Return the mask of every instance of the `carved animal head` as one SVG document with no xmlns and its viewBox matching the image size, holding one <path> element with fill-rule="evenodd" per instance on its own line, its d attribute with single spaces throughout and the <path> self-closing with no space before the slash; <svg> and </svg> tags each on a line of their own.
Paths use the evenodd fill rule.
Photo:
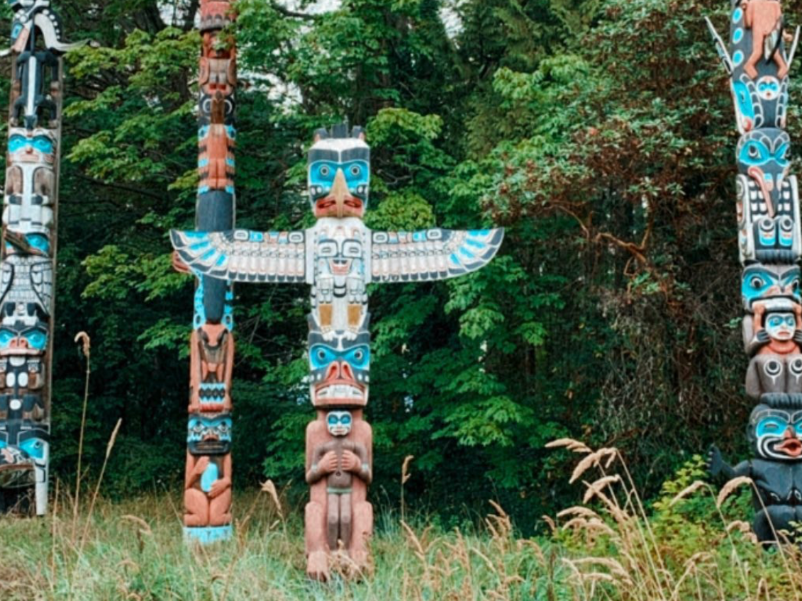
<svg viewBox="0 0 802 601">
<path fill-rule="evenodd" d="M 189 452 L 193 455 L 220 455 L 230 453 L 231 443 L 232 420 L 229 414 L 219 414 L 212 417 L 198 413 L 192 413 L 188 419 L 188 426 L 187 443 Z"/>
<path fill-rule="evenodd" d="M 315 141 L 308 154 L 308 185 L 312 209 L 316 217 L 355 217 L 362 218 L 367 207 L 370 176 L 370 147 L 365 143 L 363 129 L 355 126 L 349 134 L 345 124 L 334 127 L 331 132 L 321 129 L 316 132 Z"/>
<path fill-rule="evenodd" d="M 353 338 L 342 332 L 334 333 L 328 340 L 318 331 L 311 331 L 309 337 L 310 383 L 313 406 L 361 407 L 367 404 L 370 363 L 370 333 L 364 328 Z"/>
</svg>

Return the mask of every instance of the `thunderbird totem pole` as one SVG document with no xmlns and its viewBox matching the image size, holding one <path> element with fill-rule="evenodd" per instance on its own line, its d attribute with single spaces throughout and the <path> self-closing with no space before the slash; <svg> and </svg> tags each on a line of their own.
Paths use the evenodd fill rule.
<svg viewBox="0 0 802 601">
<path fill-rule="evenodd" d="M 729 45 L 725 44 L 708 18 L 707 23 L 729 76 L 739 137 L 736 152 L 737 169 L 736 186 L 740 260 L 743 266 L 742 294 L 744 314 L 742 330 L 745 349 L 750 360 L 746 378 L 746 395 L 755 403 L 746 432 L 755 456 L 733 467 L 726 464 L 715 446 L 709 453 L 709 466 L 712 476 L 750 476 L 755 483 L 753 528 L 759 540 L 768 545 L 794 536 L 794 524 L 802 521 L 802 306 L 799 261 L 802 250 L 799 200 L 796 176 L 790 173 L 790 139 L 785 130 L 788 100 L 788 74 L 799 39 L 799 27 L 793 36 L 784 33 L 781 6 L 779 0 L 736 0 L 731 3 Z"/>
<path fill-rule="evenodd" d="M 232 474 L 231 443 L 232 439 L 232 402 L 230 393 L 234 356 L 232 304 L 232 286 L 224 281 L 198 276 L 195 288 L 193 326 L 190 341 L 190 374 L 184 502 L 184 532 L 186 540 L 208 543 L 229 538 L 231 534 Z M 222 29 L 235 19 L 229 0 L 201 0 L 200 7 L 201 54 L 199 63 L 198 134 L 198 162 L 199 180 L 196 205 L 196 229 L 204 232 L 227 231 L 234 227 L 235 200 L 234 185 L 234 168 L 236 57 L 233 39 L 222 35 Z M 176 260 L 176 269 L 186 272 L 186 267 Z"/>
<path fill-rule="evenodd" d="M 15 11 L 12 24 L 11 47 L 0 54 L 12 57 L 7 163 L 2 220 L 2 250 L 0 265 L 0 512 L 29 513 L 32 506 L 38 516 L 47 511 L 50 417 L 51 326 L 53 313 L 54 262 L 56 251 L 56 216 L 60 149 L 63 70 L 62 54 L 78 45 L 63 42 L 60 20 L 49 6 L 49 0 L 13 0 L 9 3 Z"/>
<path fill-rule="evenodd" d="M 318 130 L 308 156 L 308 188 L 316 225 L 304 231 L 258 232 L 247 230 L 171 232 L 172 242 L 179 261 L 199 277 L 228 281 L 264 283 L 306 283 L 312 285 L 308 343 L 310 397 L 317 416 L 306 429 L 306 480 L 310 487 L 310 500 L 306 507 L 305 528 L 308 576 L 325 581 L 329 574 L 329 554 L 342 546 L 360 569 L 368 564 L 367 540 L 373 528 L 373 509 L 366 496 L 372 476 L 372 431 L 363 414 L 368 401 L 370 344 L 367 284 L 373 282 L 423 282 L 459 276 L 479 269 L 491 260 L 502 242 L 503 230 L 453 231 L 438 229 L 414 232 L 382 232 L 369 230 L 363 223 L 370 181 L 370 151 L 361 128 L 338 125 L 331 132 Z"/>
</svg>

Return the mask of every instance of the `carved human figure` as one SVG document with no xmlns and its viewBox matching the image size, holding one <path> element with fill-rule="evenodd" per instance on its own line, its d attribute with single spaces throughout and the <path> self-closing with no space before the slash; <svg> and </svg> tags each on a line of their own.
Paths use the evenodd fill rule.
<svg viewBox="0 0 802 601">
<path fill-rule="evenodd" d="M 310 486 L 310 499 L 305 511 L 307 563 L 307 574 L 313 578 L 323 580 L 328 578 L 328 553 L 338 548 L 340 542 L 358 567 L 364 568 L 367 561 L 367 539 L 372 535 L 373 513 L 371 504 L 367 502 L 367 487 L 372 477 L 372 433 L 369 424 L 362 419 L 362 409 L 327 411 L 320 409 L 317 413 L 317 419 L 308 425 L 306 437 L 306 479 Z"/>
<path fill-rule="evenodd" d="M 756 406 L 750 417 L 747 434 L 757 458 L 741 462 L 733 468 L 724 461 L 717 447 L 711 447 L 708 457 L 708 471 L 714 478 L 727 480 L 742 476 L 750 477 L 754 481 L 753 504 L 755 512 L 753 528 L 759 540 L 768 546 L 787 537 L 794 539 L 796 530 L 793 524 L 802 522 L 802 443 L 802 405 L 791 403 L 784 406 L 777 405 L 773 407 L 763 404 Z"/>
<path fill-rule="evenodd" d="M 188 428 L 184 502 L 185 506 L 184 526 L 192 527 L 226 526 L 232 521 L 231 510 L 232 495 L 231 490 L 232 464 L 230 451 L 231 441 L 231 415 L 221 413 L 211 417 L 201 414 L 189 415 Z"/>
<path fill-rule="evenodd" d="M 350 411 L 329 411 L 326 417 L 327 430 L 334 439 L 317 445 L 313 450 L 311 465 L 306 474 L 306 482 L 311 485 L 325 478 L 327 491 L 327 506 L 326 510 L 327 538 L 329 549 L 336 549 L 340 540 L 344 546 L 350 545 L 352 520 L 351 509 L 352 482 L 355 476 L 361 479 L 368 485 L 371 480 L 371 470 L 367 448 L 360 442 L 345 439 L 351 431 L 352 417 Z"/>
<path fill-rule="evenodd" d="M 799 395 L 802 399 L 802 356 L 798 340 L 802 334 L 802 306 L 797 303 L 778 303 L 777 301 L 770 303 L 763 301 L 754 304 L 754 315 L 755 333 L 753 347 L 755 354 L 750 363 L 746 379 L 746 393 L 753 399 L 767 402 L 769 394 L 772 398 L 790 395 Z"/>
<path fill-rule="evenodd" d="M 777 77 L 781 79 L 785 78 L 788 72 L 788 67 L 782 53 L 777 51 L 781 40 L 782 28 L 782 9 L 779 0 L 742 0 L 741 7 L 744 11 L 744 20 L 746 28 L 750 29 L 752 33 L 752 53 L 747 59 L 743 69 L 753 79 L 757 78 L 758 72 L 756 67 L 761 58 L 767 61 L 773 59 L 778 68 Z"/>
</svg>

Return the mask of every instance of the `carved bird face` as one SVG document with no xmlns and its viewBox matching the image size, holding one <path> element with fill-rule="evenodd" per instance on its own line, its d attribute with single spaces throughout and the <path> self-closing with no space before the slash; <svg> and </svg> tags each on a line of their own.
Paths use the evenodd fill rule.
<svg viewBox="0 0 802 601">
<path fill-rule="evenodd" d="M 337 218 L 352 217 L 362 218 L 368 202 L 370 171 L 370 148 L 365 142 L 361 128 L 354 128 L 350 137 L 346 137 L 345 126 L 338 126 L 330 133 L 320 129 L 316 135 L 315 141 L 308 154 L 308 185 L 311 205 L 316 218 L 333 217 Z"/>
<path fill-rule="evenodd" d="M 328 341 L 320 332 L 311 331 L 309 337 L 310 385 L 313 405 L 321 407 L 327 406 L 354 407 L 366 405 L 368 392 L 370 363 L 370 336 L 367 330 L 361 330 L 353 339 L 342 333 L 334 334 Z"/>
</svg>

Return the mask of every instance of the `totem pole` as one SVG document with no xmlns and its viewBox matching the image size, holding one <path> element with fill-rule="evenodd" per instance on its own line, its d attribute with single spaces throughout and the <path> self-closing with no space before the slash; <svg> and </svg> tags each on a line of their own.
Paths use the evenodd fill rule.
<svg viewBox="0 0 802 601">
<path fill-rule="evenodd" d="M 329 554 L 342 547 L 361 570 L 368 562 L 367 538 L 372 534 L 373 511 L 366 494 L 372 475 L 372 431 L 362 413 L 368 401 L 370 357 L 369 317 L 366 287 L 368 283 L 431 281 L 463 275 L 481 268 L 493 258 L 503 239 L 503 229 L 456 231 L 437 229 L 414 232 L 373 232 L 363 224 L 370 182 L 370 151 L 361 128 L 338 125 L 331 132 L 318 130 L 308 156 L 308 188 L 316 225 L 304 231 L 282 232 L 229 231 L 225 232 L 170 232 L 177 259 L 200 277 L 242 282 L 305 283 L 312 285 L 308 345 L 310 396 L 317 418 L 306 427 L 306 480 L 310 487 L 310 500 L 304 513 L 308 576 L 322 580 L 329 578 Z"/>
<path fill-rule="evenodd" d="M 769 545 L 794 536 L 794 523 L 802 521 L 802 323 L 799 258 L 802 253 L 802 235 L 797 180 L 790 172 L 790 139 L 785 130 L 788 100 L 788 74 L 800 36 L 799 27 L 793 37 L 784 33 L 781 6 L 779 0 L 734 0 L 731 4 L 729 47 L 724 43 L 708 18 L 707 23 L 728 74 L 740 138 L 736 150 L 736 205 L 739 230 L 738 241 L 743 273 L 741 286 L 744 313 L 742 330 L 745 349 L 750 360 L 746 378 L 746 395 L 756 403 L 746 431 L 755 457 L 732 467 L 725 463 L 716 447 L 711 448 L 708 464 L 713 477 L 751 476 L 756 486 L 752 501 L 756 512 L 753 528 L 760 542 Z"/>
<path fill-rule="evenodd" d="M 83 44 L 67 44 L 62 40 L 61 21 L 49 6 L 49 0 L 12 0 L 11 6 L 15 11 L 12 24 L 11 46 L 0 55 L 12 57 L 7 163 L 2 220 L 2 248 L 0 256 L 0 513 L 30 513 L 32 506 L 37 516 L 47 512 L 50 417 L 50 378 L 52 355 L 51 325 L 53 316 L 54 261 L 56 252 L 56 216 L 60 152 L 63 67 L 62 54 Z"/>
<path fill-rule="evenodd" d="M 231 389 L 234 355 L 232 288 L 227 282 L 198 275 L 195 290 L 193 328 L 190 341 L 190 380 L 184 500 L 184 531 L 186 540 L 207 543 L 225 539 L 231 535 L 232 473 L 231 445 L 232 435 L 232 410 Z M 236 61 L 233 41 L 220 32 L 235 19 L 229 0 L 202 0 L 200 6 L 200 27 L 202 46 L 199 64 L 198 135 L 198 163 L 199 179 L 196 208 L 196 229 L 207 232 L 226 231 L 234 227 L 235 200 L 234 185 L 234 165 Z M 175 264 L 180 271 L 187 271 L 179 262 Z"/>
</svg>

